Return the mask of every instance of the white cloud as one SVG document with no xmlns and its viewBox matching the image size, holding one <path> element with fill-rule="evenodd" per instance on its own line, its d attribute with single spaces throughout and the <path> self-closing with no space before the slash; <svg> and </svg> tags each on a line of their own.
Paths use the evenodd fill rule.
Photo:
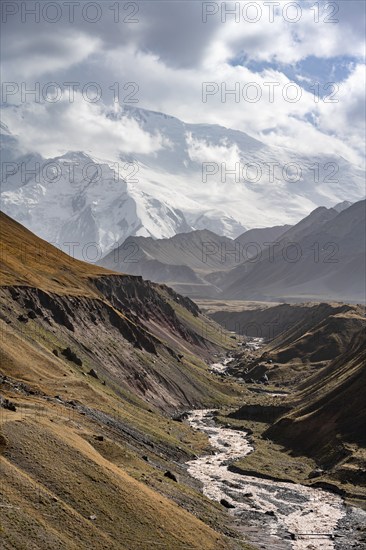
<svg viewBox="0 0 366 550">
<path fill-rule="evenodd" d="M 358 64 L 347 78 L 343 81 L 339 83 L 339 89 L 335 98 L 339 101 L 336 103 L 320 103 L 319 108 L 319 113 L 318 126 L 320 130 L 330 133 L 346 143 L 348 147 L 358 152 L 361 157 L 364 153 L 365 125 L 365 107 L 366 69 L 365 65 Z"/>
<path fill-rule="evenodd" d="M 191 133 L 187 133 L 186 138 L 187 148 L 187 152 L 191 160 L 198 163 L 207 162 L 224 162 L 229 165 L 233 165 L 240 162 L 240 152 L 236 144 L 230 146 L 224 139 L 219 146 L 215 146 L 204 141 L 193 137 Z"/>
<path fill-rule="evenodd" d="M 36 151 L 46 157 L 54 157 L 63 154 L 68 151 L 83 151 L 93 156 L 114 160 L 118 159 L 120 153 L 152 154 L 166 145 L 162 137 L 158 134 L 153 135 L 143 131 L 135 120 L 122 115 L 115 119 L 106 117 L 106 110 L 101 106 L 86 102 L 78 92 L 71 104 L 66 96 L 59 103 L 49 104 L 33 104 L 25 106 L 20 110 L 12 107 L 4 110 L 3 119 L 13 133 L 17 134 L 21 145 L 25 151 Z"/>
<path fill-rule="evenodd" d="M 234 66 L 224 63 L 206 66 L 205 68 L 175 69 L 167 66 L 155 55 L 122 50 L 107 55 L 107 70 L 112 73 L 121 63 L 128 78 L 139 83 L 140 91 L 140 101 L 139 106 L 168 113 L 188 122 L 195 123 L 199 122 L 214 123 L 227 127 L 241 130 L 269 144 L 289 147 L 307 154 L 317 154 L 320 148 L 330 153 L 339 154 L 357 163 L 361 163 L 361 153 L 355 141 L 346 137 L 349 132 L 347 121 L 343 115 L 336 129 L 323 123 L 338 111 L 343 112 L 345 99 L 341 99 L 337 104 L 317 102 L 313 92 L 306 91 L 305 88 L 292 86 L 289 79 L 282 72 L 269 69 L 256 74 L 241 66 Z M 216 83 L 215 95 L 208 96 L 206 103 L 202 101 L 202 86 L 204 82 Z M 250 83 L 255 83 L 260 91 L 261 99 L 255 104 L 246 99 L 255 92 L 255 88 L 244 88 Z M 348 110 L 352 111 L 352 105 L 359 102 L 360 97 L 349 93 L 347 97 Z M 240 95 L 237 104 L 234 95 L 228 93 L 223 99 L 221 93 L 235 88 L 238 82 Z M 273 86 L 273 102 L 269 101 L 270 93 L 270 86 Z M 360 116 L 359 125 L 361 132 L 363 125 L 363 120 Z M 300 100 L 292 102 L 298 92 Z M 310 123 L 312 115 L 317 124 Z M 343 83 L 339 83 L 339 89 L 343 88 Z M 362 99 L 362 89 L 359 94 Z"/>
<path fill-rule="evenodd" d="M 308 57 L 330 58 L 340 55 L 362 56 L 364 51 L 362 2 L 339 2 L 338 23 L 325 23 L 324 18 L 331 15 L 325 2 L 320 2 L 320 22 L 314 22 L 314 3 L 299 1 L 302 16 L 296 24 L 286 21 L 280 5 L 274 21 L 270 22 L 267 8 L 261 1 L 262 16 L 255 24 L 228 16 L 222 23 L 220 9 L 203 24 L 201 2 L 182 3 L 152 2 L 139 2 L 138 23 L 134 25 L 111 23 L 112 12 L 104 9 L 101 23 L 89 24 L 78 18 L 72 26 L 64 19 L 54 25 L 15 24 L 11 21 L 2 39 L 7 42 L 4 78 L 24 80 L 32 87 L 35 79 L 60 82 L 74 81 L 83 82 L 97 81 L 102 86 L 104 106 L 112 104 L 113 94 L 109 88 L 115 82 L 119 82 L 121 91 L 127 82 L 135 82 L 139 87 L 139 106 L 172 114 L 188 122 L 215 123 L 244 131 L 270 144 L 290 147 L 312 155 L 321 149 L 344 156 L 355 162 L 361 162 L 364 126 L 362 114 L 363 88 L 360 62 L 346 81 L 339 83 L 339 104 L 316 103 L 312 94 L 300 88 L 301 98 L 296 102 L 290 102 L 282 92 L 292 92 L 284 72 L 267 69 L 258 74 L 241 65 L 233 66 L 229 61 L 240 55 L 255 61 L 276 61 L 279 67 L 295 63 Z M 71 149 L 100 150 L 100 155 L 114 156 L 118 147 L 127 152 L 153 151 L 166 146 L 161 137 L 146 134 L 126 120 L 121 131 L 111 120 L 105 119 L 103 104 L 92 105 L 80 99 L 75 104 L 57 103 L 29 109 L 22 125 L 11 129 L 20 133 L 28 129 L 23 143 L 40 151 Z M 257 103 L 251 102 L 242 96 L 245 85 L 255 82 L 263 96 Z M 215 82 L 219 92 L 202 102 L 202 86 L 203 82 Z M 220 89 L 232 89 L 238 83 L 241 90 L 238 103 L 229 94 L 223 102 Z M 269 84 L 274 85 L 275 100 L 269 101 Z M 307 76 L 299 74 L 299 82 L 307 83 Z M 52 128 L 52 142 L 46 135 Z M 240 14 L 244 6 L 248 2 L 240 2 Z"/>
</svg>

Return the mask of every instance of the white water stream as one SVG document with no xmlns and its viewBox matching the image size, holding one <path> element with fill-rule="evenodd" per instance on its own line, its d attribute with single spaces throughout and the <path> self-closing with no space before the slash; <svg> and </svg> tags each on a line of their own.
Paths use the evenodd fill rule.
<svg viewBox="0 0 366 550">
<path fill-rule="evenodd" d="M 323 490 L 285 482 L 278 482 L 230 472 L 227 467 L 228 463 L 250 453 L 253 449 L 248 441 L 246 432 L 215 426 L 212 410 L 197 410 L 191 412 L 188 419 L 191 426 L 207 434 L 216 454 L 203 456 L 188 463 L 188 473 L 202 482 L 204 495 L 215 501 L 225 499 L 236 507 L 232 509 L 233 515 L 240 516 L 254 511 L 258 518 L 262 514 L 266 526 L 274 536 L 280 529 L 293 535 L 296 539 L 289 541 L 294 550 L 334 550 L 332 537 L 338 521 L 345 513 L 345 507 L 340 497 Z"/>
<path fill-rule="evenodd" d="M 224 358 L 222 362 L 212 363 L 210 366 L 210 368 L 211 372 L 215 372 L 216 373 L 221 374 L 225 372 L 228 364 L 232 359 L 230 358 Z"/>
<path fill-rule="evenodd" d="M 260 337 L 248 337 L 246 344 L 246 347 L 251 350 L 256 351 L 260 349 L 263 345 L 264 341 L 264 338 Z"/>
<path fill-rule="evenodd" d="M 203 484 L 203 492 L 208 498 L 220 502 L 223 498 L 234 507 L 230 511 L 242 524 L 253 525 L 260 531 L 270 533 L 272 540 L 286 541 L 293 550 L 335 550 L 334 536 L 339 520 L 345 517 L 347 512 L 343 499 L 339 496 L 325 490 L 313 488 L 299 484 L 263 479 L 258 477 L 243 475 L 228 470 L 228 466 L 237 459 L 244 457 L 253 451 L 247 432 L 223 427 L 216 425 L 212 410 L 196 410 L 189 413 L 188 421 L 192 427 L 206 433 L 214 450 L 213 454 L 203 456 L 188 462 L 188 473 Z M 232 358 L 227 358 L 210 366 L 211 371 L 220 374 L 224 374 Z M 246 346 L 256 352 L 263 344 L 263 338 L 249 338 Z M 273 394 L 277 399 L 287 394 Z"/>
</svg>

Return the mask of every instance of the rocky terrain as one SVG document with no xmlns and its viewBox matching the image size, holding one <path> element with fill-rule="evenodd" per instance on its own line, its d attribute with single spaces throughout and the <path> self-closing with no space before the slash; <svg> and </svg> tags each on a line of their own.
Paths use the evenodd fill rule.
<svg viewBox="0 0 366 550">
<path fill-rule="evenodd" d="M 235 302 L 239 323 L 278 327 L 274 333 L 258 336 L 228 323 L 218 304 L 210 317 L 190 299 L 163 285 L 75 260 L 38 238 L 2 213 L 0 227 L 3 239 L 1 253 L 0 488 L 0 536 L 4 549 L 77 548 L 144 548 L 234 550 L 256 548 L 328 548 L 346 550 L 345 537 L 350 548 L 362 548 L 365 543 L 362 527 L 364 499 L 365 444 L 364 437 L 365 410 L 360 389 L 364 383 L 365 351 L 362 336 L 366 324 L 362 306 L 330 303 L 268 306 L 251 303 L 245 311 Z M 315 515 L 324 517 L 329 533 L 313 541 L 300 535 Z M 206 418 L 200 413 L 208 409 L 215 411 Z M 300 512 L 306 502 L 306 515 Z"/>
<path fill-rule="evenodd" d="M 247 457 L 253 452 L 256 441 L 246 431 L 221 426 L 215 422 L 215 411 L 201 410 L 192 412 L 189 418 L 190 424 L 208 435 L 216 454 L 204 456 L 189 463 L 189 471 L 193 476 L 202 481 L 204 493 L 211 498 L 218 501 L 230 510 L 236 521 L 251 541 L 265 548 L 303 550 L 311 548 L 320 548 L 330 550 L 344 547 L 345 531 L 337 526 L 342 522 L 344 526 L 355 528 L 352 532 L 347 532 L 347 548 L 360 548 L 365 546 L 366 538 L 362 531 L 362 523 L 366 517 L 366 513 L 351 507 L 347 507 L 340 496 L 328 491 L 287 480 L 276 480 L 270 473 L 259 475 L 253 472 L 246 473 L 243 468 L 232 464 L 239 457 L 244 465 Z M 249 524 L 251 528 L 245 527 Z"/>
<path fill-rule="evenodd" d="M 365 438 L 366 408 L 362 393 L 365 382 L 366 349 L 364 336 L 366 325 L 364 306 L 322 303 L 320 304 L 284 305 L 255 309 L 249 309 L 233 315 L 252 328 L 276 327 L 276 332 L 265 338 L 252 337 L 241 345 L 242 351 L 236 352 L 227 366 L 226 372 L 240 380 L 253 395 L 235 412 L 230 413 L 231 418 L 248 422 L 259 422 L 261 437 L 270 439 L 290 450 L 295 456 L 312 458 L 317 465 L 317 483 L 332 487 L 341 494 L 348 496 L 364 506 L 366 483 L 365 473 L 366 469 Z M 274 466 L 274 476 L 286 480 L 282 467 Z M 227 311 L 212 313 L 215 319 L 227 320 Z M 254 460 L 254 468 L 258 473 L 259 463 Z M 252 346 L 256 340 L 261 341 L 260 345 Z"/>
</svg>

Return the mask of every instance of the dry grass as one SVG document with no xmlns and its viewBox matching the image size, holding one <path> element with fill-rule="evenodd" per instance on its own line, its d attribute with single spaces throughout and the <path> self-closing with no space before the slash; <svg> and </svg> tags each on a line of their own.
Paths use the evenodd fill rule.
<svg viewBox="0 0 366 550">
<path fill-rule="evenodd" d="M 204 549 L 247 548 L 244 544 L 223 537 L 215 528 L 225 529 L 224 514 L 199 493 L 182 482 L 178 485 L 163 477 L 164 470 L 176 468 L 170 459 L 161 454 L 163 450 L 171 452 L 178 448 L 189 456 L 203 452 L 208 446 L 204 435 L 192 431 L 188 425 L 175 422 L 138 400 L 121 400 L 111 388 L 102 386 L 92 379 L 80 380 L 80 374 L 56 359 L 52 361 L 30 345 L 13 347 L 11 364 L 6 360 L 7 367 L 2 373 L 25 381 L 29 387 L 52 396 L 57 394 L 105 412 L 130 429 L 137 430 L 156 445 L 156 449 L 145 450 L 132 440 L 121 438 L 114 430 L 102 426 L 76 410 L 54 400 L 49 401 L 40 395 L 24 395 L 18 390 L 1 392 L 17 404 L 17 412 L 0 409 L 1 499 L 3 517 L 0 535 L 4 548 L 46 549 L 51 548 L 127 548 Z M 178 506 L 172 499 L 187 505 L 195 514 L 190 514 Z M 148 463 L 140 457 L 144 451 L 151 458 Z M 6 349 L 11 352 L 12 344 L 6 339 Z M 103 434 L 103 441 L 96 440 L 95 435 Z M 90 515 L 97 515 L 96 521 L 88 519 Z"/>
<path fill-rule="evenodd" d="M 34 235 L 0 211 L 0 226 L 1 240 L 0 253 L 1 277 L 0 286 L 19 285 L 32 286 L 51 292 L 73 295 L 97 296 L 95 288 L 89 283 L 88 278 L 100 275 L 111 274 L 112 272 L 103 268 L 76 260 Z"/>
<path fill-rule="evenodd" d="M 81 434 L 86 429 L 75 423 L 68 424 L 61 419 L 50 421 L 52 416 L 45 416 L 42 420 L 13 418 L 5 414 L 3 429 L 10 448 L 1 459 L 3 485 L 2 490 L 5 508 L 2 523 L 2 536 L 4 547 L 26 548 L 108 548 L 115 547 L 132 550 L 156 548 L 224 549 L 227 545 L 222 537 L 195 517 L 133 478 L 112 462 L 103 457 Z M 89 518 L 95 515 L 95 520 Z"/>
<path fill-rule="evenodd" d="M 4 550 L 105 549 L 230 550 L 250 548 L 233 537 L 226 511 L 204 497 L 187 475 L 176 484 L 162 475 L 168 469 L 185 473 L 180 463 L 207 449 L 207 438 L 184 424 L 175 422 L 160 409 L 151 392 L 149 400 L 132 386 L 118 381 L 131 376 L 132 368 L 146 367 L 155 377 L 155 390 L 168 391 L 163 382 L 173 389 L 181 379 L 182 388 L 192 400 L 233 403 L 238 392 L 234 384 L 224 384 L 212 378 L 203 360 L 214 347 L 209 340 L 201 356 L 165 321 L 158 330 L 177 353 L 186 352 L 184 361 L 177 362 L 164 346 L 164 340 L 159 345 L 159 357 L 135 348 L 105 320 L 91 326 L 86 313 L 80 328 L 76 322 L 73 331 L 52 319 L 47 322 L 47 313 L 43 310 L 23 324 L 18 315 L 27 311 L 16 298 L 11 298 L 7 288 L 1 291 L 3 311 L 0 323 L 1 351 L 1 374 L 8 378 L 0 381 L 1 394 L 16 404 L 17 412 L 0 409 L 0 498 L 1 502 L 0 545 Z M 106 301 L 105 297 L 97 291 L 92 279 L 112 272 L 69 258 L 1 213 L 0 225 L 3 241 L 1 251 L 1 283 L 3 287 L 32 286 L 48 293 L 50 302 L 60 297 L 81 296 L 78 302 Z M 83 358 L 82 368 L 51 352 L 69 345 Z M 107 385 L 85 373 L 97 363 L 109 376 Z M 178 307 L 181 320 L 193 330 L 198 331 L 197 321 Z M 75 303 L 70 300 L 68 305 L 75 311 Z M 119 361 L 112 364 L 113 353 Z M 113 378 L 113 368 L 118 376 Z"/>
</svg>

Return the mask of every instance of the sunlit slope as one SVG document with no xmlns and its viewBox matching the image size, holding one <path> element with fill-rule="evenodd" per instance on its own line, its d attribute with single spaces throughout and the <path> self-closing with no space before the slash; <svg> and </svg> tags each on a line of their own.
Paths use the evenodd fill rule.
<svg viewBox="0 0 366 550">
<path fill-rule="evenodd" d="M 110 273 L 107 269 L 76 260 L 45 241 L 39 238 L 2 212 L 0 212 L 0 228 L 1 242 L 0 251 L 1 285 L 19 285 L 32 286 L 53 292 L 96 296 L 95 288 L 88 281 L 89 277 Z"/>
<path fill-rule="evenodd" d="M 225 343 L 220 330 L 200 313 L 195 304 L 170 290 L 134 277 L 116 274 L 70 259 L 2 214 L 1 227 L 3 241 L 1 271 L 0 309 L 0 546 L 6 549 L 91 549 L 118 548 L 131 550 L 158 547 L 166 550 L 246 548 L 245 544 L 236 541 L 227 523 L 226 513 L 220 505 L 214 505 L 193 488 L 183 464 L 207 447 L 206 439 L 187 425 L 173 420 L 172 415 L 187 408 L 233 402 L 239 393 L 236 385 L 215 380 L 208 371 L 206 360 Z M 164 476 L 167 470 L 176 472 L 178 483 Z M 6 400 L 17 410 L 7 409 Z"/>
<path fill-rule="evenodd" d="M 117 274 L 73 259 L 38 238 L 5 215 L 1 215 L 2 244 L 1 283 L 2 319 L 16 336 L 7 338 L 6 343 L 12 342 L 17 336 L 30 342 L 47 355 L 51 366 L 54 361 L 70 364 L 82 375 L 94 369 L 101 381 L 126 389 L 147 401 L 152 400 L 161 408 L 193 405 L 203 397 L 215 396 L 218 383 L 211 379 L 204 361 L 218 346 L 233 347 L 233 343 L 213 322 L 202 315 L 195 304 L 166 287 L 153 284 L 139 277 Z"/>
<path fill-rule="evenodd" d="M 3 550 L 18 548 L 41 549 L 57 548 L 78 549 L 107 549 L 114 548 L 134 550 L 138 548 L 149 550 L 159 543 L 159 548 L 170 549 L 225 549 L 227 544 L 221 535 L 171 501 L 128 474 L 120 467 L 104 457 L 93 445 L 93 431 L 76 414 L 71 422 L 66 414 L 55 413 L 51 406 L 46 406 L 42 413 L 32 414 L 3 413 L 1 438 L 6 445 L 0 458 L 1 482 L 1 502 L 0 539 Z M 115 452 L 126 453 L 118 444 L 114 443 Z"/>
</svg>

